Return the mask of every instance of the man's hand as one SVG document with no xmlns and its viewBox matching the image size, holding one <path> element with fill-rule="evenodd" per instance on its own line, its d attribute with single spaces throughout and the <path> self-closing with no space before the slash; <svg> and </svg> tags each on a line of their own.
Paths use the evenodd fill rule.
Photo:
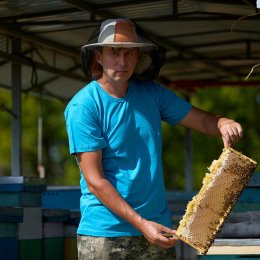
<svg viewBox="0 0 260 260">
<path fill-rule="evenodd" d="M 243 136 L 243 130 L 240 124 L 230 119 L 224 118 L 220 118 L 218 121 L 218 127 L 222 137 L 223 142 L 225 147 L 232 146 Z"/>
<path fill-rule="evenodd" d="M 155 244 L 160 246 L 166 249 L 174 246 L 176 243 L 175 230 L 166 227 L 155 222 L 149 221 L 143 219 L 143 224 L 141 230 L 141 231 L 145 237 L 151 244 Z"/>
</svg>

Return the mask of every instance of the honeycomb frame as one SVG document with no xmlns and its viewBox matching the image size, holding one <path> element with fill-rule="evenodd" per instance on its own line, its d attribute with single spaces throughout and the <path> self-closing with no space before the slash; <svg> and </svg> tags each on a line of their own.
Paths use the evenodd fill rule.
<svg viewBox="0 0 260 260">
<path fill-rule="evenodd" d="M 213 242 L 217 234 L 220 230 L 225 220 L 230 213 L 237 200 L 246 186 L 257 165 L 255 161 L 232 148 L 226 146 L 223 151 L 218 160 L 214 160 L 209 168 L 209 173 L 206 174 L 203 180 L 203 185 L 198 193 L 188 204 L 184 215 L 176 232 L 176 237 L 193 247 L 201 254 L 206 254 Z"/>
</svg>

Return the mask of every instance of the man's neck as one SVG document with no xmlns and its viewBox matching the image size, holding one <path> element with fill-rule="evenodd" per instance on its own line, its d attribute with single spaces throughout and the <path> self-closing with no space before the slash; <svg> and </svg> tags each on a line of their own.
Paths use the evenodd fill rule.
<svg viewBox="0 0 260 260">
<path fill-rule="evenodd" d="M 113 97 L 117 98 L 121 98 L 123 97 L 127 94 L 128 88 L 128 82 L 126 82 L 123 84 L 121 83 L 120 85 L 120 82 L 116 83 L 113 82 L 112 84 L 109 82 L 101 78 L 101 79 L 98 80 L 98 82 L 103 89 L 110 95 Z"/>
</svg>

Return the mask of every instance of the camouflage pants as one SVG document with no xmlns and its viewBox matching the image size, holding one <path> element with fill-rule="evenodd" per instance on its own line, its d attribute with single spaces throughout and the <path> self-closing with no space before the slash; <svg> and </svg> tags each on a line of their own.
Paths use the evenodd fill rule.
<svg viewBox="0 0 260 260">
<path fill-rule="evenodd" d="M 108 238 L 100 237 L 84 236 L 78 235 L 77 239 L 78 253 L 78 259 L 81 260 L 175 260 L 175 251 L 174 247 L 169 249 L 164 249 L 160 247 L 155 245 L 151 245 L 143 236 L 127 237 Z"/>
</svg>

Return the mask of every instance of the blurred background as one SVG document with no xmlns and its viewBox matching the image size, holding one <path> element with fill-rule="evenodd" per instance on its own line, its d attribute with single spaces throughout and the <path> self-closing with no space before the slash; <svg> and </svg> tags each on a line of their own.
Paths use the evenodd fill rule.
<svg viewBox="0 0 260 260">
<path fill-rule="evenodd" d="M 63 112 L 70 98 L 88 82 L 81 69 L 80 47 L 85 44 L 90 35 L 102 20 L 113 17 L 127 17 L 133 20 L 146 30 L 149 36 L 163 44 L 167 49 L 166 60 L 157 80 L 189 101 L 194 105 L 210 112 L 232 118 L 242 124 L 245 133 L 243 138 L 235 148 L 260 162 L 260 124 L 259 120 L 260 110 L 260 67 L 253 67 L 260 62 L 260 33 L 258 9 L 254 0 L 229 1 L 193 0 L 194 1 L 181 0 L 176 1 L 164 0 L 159 1 L 145 0 L 136 1 L 104 0 L 74 1 L 70 0 L 32 1 L 9 1 L 0 2 L 0 176 L 20 175 L 46 177 L 48 185 L 79 185 L 79 172 L 74 158 L 69 155 Z M 192 190 L 198 189 L 210 163 L 220 155 L 223 145 L 220 139 L 206 136 L 163 124 L 163 157 L 165 178 L 167 189 Z M 253 66 L 250 76 L 245 80 Z"/>
<path fill-rule="evenodd" d="M 43 160 L 47 181 L 49 185 L 79 185 L 79 171 L 74 157 L 69 155 L 67 136 L 63 113 L 66 105 L 65 101 L 37 97 L 32 95 L 22 94 L 22 172 L 24 176 L 39 177 L 38 167 L 38 151 L 37 147 L 38 141 L 38 120 L 40 113 L 42 118 L 43 124 L 42 146 Z M 260 113 L 260 92 L 259 88 L 249 87 L 250 88 L 236 87 L 225 87 L 221 88 L 211 88 L 198 90 L 193 93 L 190 100 L 192 104 L 198 107 L 217 114 L 232 118 L 241 123 L 244 129 L 244 138 L 237 144 L 235 148 L 253 158 L 257 161 L 260 161 L 260 123 L 259 119 Z M 167 189 L 172 189 L 185 190 L 185 130 L 178 126 L 173 127 L 163 123 L 163 157 L 165 178 Z M 201 185 L 201 181 L 205 174 L 213 159 L 217 159 L 222 150 L 223 146 L 222 140 L 218 138 L 202 135 L 193 131 L 192 136 L 193 152 L 192 167 L 193 187 L 196 191 Z M 0 175 L 7 176 L 11 175 L 11 121 L 12 117 L 8 112 L 0 111 Z M 0 103 L 7 107 L 11 107 L 11 92 L 2 89 L 0 92 Z M 183 93 L 177 92 L 180 96 Z"/>
</svg>

